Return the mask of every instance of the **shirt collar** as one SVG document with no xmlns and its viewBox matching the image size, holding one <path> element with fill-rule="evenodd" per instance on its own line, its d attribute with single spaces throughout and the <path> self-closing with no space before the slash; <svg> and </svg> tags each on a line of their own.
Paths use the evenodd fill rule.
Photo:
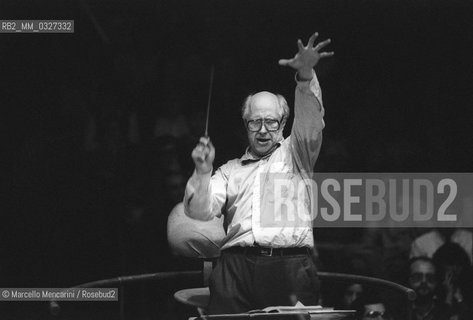
<svg viewBox="0 0 473 320">
<path fill-rule="evenodd" d="M 252 153 L 251 153 L 249 145 L 246 149 L 244 154 L 240 159 L 243 165 L 245 165 L 252 162 L 256 162 L 263 159 L 269 158 L 275 150 L 281 146 L 281 142 L 279 142 L 275 144 L 271 151 L 267 153 L 267 154 L 261 157 L 257 156 Z"/>
</svg>

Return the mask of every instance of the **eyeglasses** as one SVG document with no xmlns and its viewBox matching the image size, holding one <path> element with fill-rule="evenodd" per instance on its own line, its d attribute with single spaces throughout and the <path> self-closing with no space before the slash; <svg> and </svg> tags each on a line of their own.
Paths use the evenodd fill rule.
<svg viewBox="0 0 473 320">
<path fill-rule="evenodd" d="M 366 314 L 365 314 L 364 318 L 373 319 L 380 319 L 378 318 L 384 319 L 385 312 L 376 311 L 372 310 L 373 311 L 370 311 Z"/>
<path fill-rule="evenodd" d="M 283 119 L 281 119 L 281 121 L 272 119 L 257 119 L 255 120 L 250 120 L 246 122 L 247 126 L 247 129 L 251 132 L 257 132 L 261 130 L 263 124 L 263 122 L 265 127 L 268 132 L 273 132 L 279 130 L 280 126 L 280 125 Z"/>
<path fill-rule="evenodd" d="M 436 282 L 436 277 L 434 273 L 425 273 L 415 272 L 410 275 L 410 280 L 413 282 L 421 282 L 425 277 L 426 282 L 432 283 Z"/>
</svg>

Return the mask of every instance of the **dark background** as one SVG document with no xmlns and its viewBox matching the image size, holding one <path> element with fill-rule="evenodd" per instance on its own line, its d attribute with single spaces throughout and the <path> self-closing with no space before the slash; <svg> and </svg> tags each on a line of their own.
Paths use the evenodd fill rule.
<svg viewBox="0 0 473 320">
<path fill-rule="evenodd" d="M 298 37 L 306 42 L 311 33 L 318 30 L 321 39 L 331 38 L 335 57 L 319 62 L 317 73 L 323 90 L 326 112 L 323 150 L 316 171 L 470 172 L 473 142 L 471 133 L 473 89 L 473 9 L 470 1 L 409 0 L 403 1 L 360 0 L 280 1 L 79 1 L 0 1 L 0 19 L 75 19 L 75 34 L 0 34 L 0 91 L 2 151 L 5 190 L 2 194 L 0 258 L 0 281 L 2 287 L 59 287 L 126 274 L 186 268 L 177 262 L 169 263 L 165 237 L 165 220 L 174 203 L 156 183 L 164 179 L 163 172 L 176 172 L 163 163 L 179 161 L 178 173 L 186 178 L 192 173 L 191 149 L 204 130 L 210 66 L 216 67 L 209 132 L 217 149 L 217 165 L 231 158 L 240 156 L 245 147 L 245 135 L 240 118 L 240 106 L 247 93 L 266 90 L 282 93 L 292 105 L 294 84 L 292 71 L 278 66 L 277 59 L 293 57 Z M 154 135 L 156 118 L 171 122 L 181 117 L 189 130 L 173 138 Z M 95 118 L 97 130 L 94 147 L 86 144 L 87 122 Z M 140 139 L 127 139 L 129 118 L 135 115 Z M 174 155 L 168 157 L 161 147 L 170 144 Z M 143 213 L 133 220 L 135 210 Z"/>
</svg>

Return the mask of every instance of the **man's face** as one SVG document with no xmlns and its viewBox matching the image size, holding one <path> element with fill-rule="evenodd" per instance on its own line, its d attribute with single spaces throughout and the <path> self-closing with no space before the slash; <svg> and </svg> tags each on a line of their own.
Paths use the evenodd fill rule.
<svg viewBox="0 0 473 320">
<path fill-rule="evenodd" d="M 385 307 L 383 303 L 377 303 L 373 304 L 368 304 L 364 306 L 364 311 L 363 315 L 362 320 L 369 320 L 388 319 L 385 315 L 386 311 Z"/>
<path fill-rule="evenodd" d="M 344 295 L 343 299 L 344 307 L 349 308 L 350 308 L 353 302 L 363 293 L 363 289 L 362 285 L 358 284 L 354 283 L 356 284 L 352 284 L 345 289 Z"/>
<path fill-rule="evenodd" d="M 276 120 L 281 122 L 283 111 L 279 105 L 277 97 L 273 94 L 268 92 L 261 92 L 253 95 L 247 115 L 245 117 L 245 124 L 252 120 Z M 259 131 L 253 132 L 247 128 L 248 137 L 250 149 L 256 156 L 265 156 L 282 138 L 282 134 L 284 123 L 281 123 L 279 127 L 276 131 L 268 131 L 267 125 L 262 124 Z"/>
<path fill-rule="evenodd" d="M 413 263 L 410 268 L 410 272 L 409 283 L 411 287 L 415 291 L 419 298 L 432 297 L 437 285 L 436 272 L 435 268 L 433 264 L 427 261 L 418 260 Z"/>
</svg>

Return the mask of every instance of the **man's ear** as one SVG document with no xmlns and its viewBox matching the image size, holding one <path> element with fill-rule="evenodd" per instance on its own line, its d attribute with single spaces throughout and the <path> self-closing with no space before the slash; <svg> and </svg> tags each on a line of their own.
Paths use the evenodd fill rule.
<svg viewBox="0 0 473 320">
<path fill-rule="evenodd" d="M 242 118 L 243 126 L 244 124 L 245 131 L 247 131 L 247 120 L 244 118 Z"/>
<path fill-rule="evenodd" d="M 280 128 L 282 130 L 284 129 L 287 121 L 286 117 L 283 117 L 281 121 Z"/>
</svg>

